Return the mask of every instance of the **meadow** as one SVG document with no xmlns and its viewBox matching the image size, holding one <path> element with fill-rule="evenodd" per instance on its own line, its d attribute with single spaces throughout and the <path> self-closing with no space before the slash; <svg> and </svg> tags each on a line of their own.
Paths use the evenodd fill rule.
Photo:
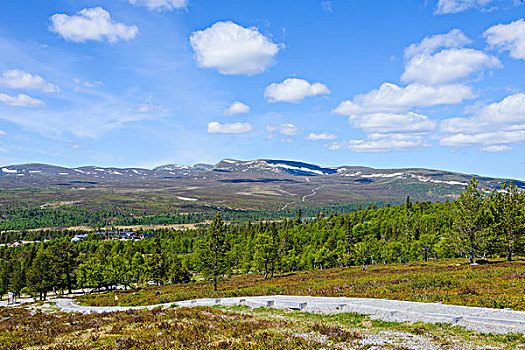
<svg viewBox="0 0 525 350">
<path fill-rule="evenodd" d="M 81 304 L 97 306 L 110 305 L 132 306 L 157 304 L 197 298 L 267 295 L 297 295 L 384 298 L 424 302 L 440 302 L 448 304 L 500 308 L 509 308 L 525 311 L 525 261 L 521 260 L 509 262 L 500 259 L 477 265 L 466 264 L 464 259 L 452 259 L 454 260 L 422 261 L 403 264 L 369 265 L 365 271 L 360 267 L 338 268 L 281 274 L 265 280 L 263 276 L 258 274 L 236 275 L 219 282 L 219 290 L 214 293 L 210 283 L 203 281 L 154 287 L 150 286 L 133 290 L 84 295 L 77 299 Z"/>
<path fill-rule="evenodd" d="M 281 311 L 262 308 L 251 310 L 244 307 L 214 308 L 207 307 L 136 310 L 98 314 L 77 314 L 55 313 L 47 304 L 39 304 L 24 308 L 0 308 L 0 349 L 42 348 L 47 349 L 127 349 L 131 348 L 150 349 L 307 349 L 368 349 L 375 348 L 401 350 L 414 348 L 435 349 L 517 349 L 525 346 L 525 336 L 516 334 L 499 335 L 491 334 L 482 334 L 446 324 L 398 323 L 371 320 L 366 316 L 350 313 L 334 315 L 318 315 L 292 311 Z"/>
</svg>

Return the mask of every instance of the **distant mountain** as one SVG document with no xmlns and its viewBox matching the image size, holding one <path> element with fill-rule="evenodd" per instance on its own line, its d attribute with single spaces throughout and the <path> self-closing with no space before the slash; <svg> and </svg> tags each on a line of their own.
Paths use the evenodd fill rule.
<svg viewBox="0 0 525 350">
<path fill-rule="evenodd" d="M 89 207 L 96 205 L 114 206 L 129 205 L 136 209 L 138 202 L 179 208 L 190 211 L 198 207 L 213 206 L 244 210 L 279 210 L 303 206 L 322 207 L 363 203 L 402 203 L 408 195 L 415 201 L 437 201 L 454 200 L 473 175 L 445 171 L 415 168 L 393 169 L 376 169 L 358 166 L 324 167 L 297 161 L 266 159 L 247 161 L 225 159 L 214 165 L 198 164 L 192 166 L 169 164 L 150 169 L 136 168 L 107 168 L 92 166 L 68 168 L 44 164 L 31 164 L 11 165 L 0 168 L 0 190 L 23 191 L 24 205 L 51 205 L 55 197 L 60 196 L 60 203 L 72 202 Z M 479 177 L 481 187 L 490 190 L 499 187 L 506 179 Z M 5 196 L 0 201 L 0 205 L 10 205 L 16 198 Z M 525 190 L 525 182 L 514 180 L 516 185 Z M 48 195 L 43 197 L 42 190 Z"/>
</svg>

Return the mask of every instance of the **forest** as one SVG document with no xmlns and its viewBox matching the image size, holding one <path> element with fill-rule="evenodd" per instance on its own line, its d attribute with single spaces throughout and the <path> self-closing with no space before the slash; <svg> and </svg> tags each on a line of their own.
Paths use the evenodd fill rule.
<svg viewBox="0 0 525 350">
<path fill-rule="evenodd" d="M 0 296 L 10 292 L 29 294 L 43 300 L 50 291 L 93 290 L 110 290 L 120 286 L 135 288 L 151 284 L 173 284 L 195 280 L 209 280 L 215 290 L 220 287 L 220 280 L 236 274 L 259 274 L 269 279 L 275 274 L 293 271 L 318 270 L 336 267 L 362 266 L 364 271 L 369 265 L 434 259 L 463 258 L 470 263 L 482 263 L 493 257 L 503 257 L 510 261 L 523 254 L 525 226 L 525 194 L 511 183 L 504 183 L 500 189 L 489 191 L 480 188 L 474 177 L 455 201 L 442 203 L 419 202 L 412 203 L 408 196 L 405 204 L 396 206 L 387 204 L 380 208 L 374 205 L 342 214 L 320 212 L 314 217 L 307 217 L 299 210 L 295 218 L 276 221 L 226 225 L 219 212 L 208 227 L 182 231 L 162 229 L 150 231 L 155 237 L 141 240 L 106 240 L 100 235 L 91 234 L 83 241 L 72 243 L 69 236 L 57 237 L 44 242 L 11 247 L 5 245 L 0 248 Z"/>
</svg>

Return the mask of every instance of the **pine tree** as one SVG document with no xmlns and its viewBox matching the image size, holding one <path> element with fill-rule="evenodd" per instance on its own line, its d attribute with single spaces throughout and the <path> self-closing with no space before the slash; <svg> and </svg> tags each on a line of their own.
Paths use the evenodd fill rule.
<svg viewBox="0 0 525 350">
<path fill-rule="evenodd" d="M 491 211 L 494 219 L 493 228 L 498 237 L 505 241 L 505 252 L 508 261 L 511 261 L 514 253 L 515 247 L 522 235 L 525 227 L 525 223 L 524 194 L 519 192 L 518 187 L 511 182 L 509 183 L 505 182 L 501 187 L 500 191 L 494 190 L 489 198 Z"/>
<path fill-rule="evenodd" d="M 39 251 L 30 268 L 27 273 L 27 280 L 29 289 L 39 294 L 40 300 L 45 300 L 48 292 L 51 291 L 56 280 L 56 272 L 53 266 L 52 258 L 48 251 L 42 247 Z"/>
<path fill-rule="evenodd" d="M 273 277 L 273 272 L 277 255 L 276 234 L 271 231 L 266 230 L 266 231 L 258 233 L 256 237 L 255 248 L 255 256 L 254 258 L 256 266 L 259 270 L 264 269 L 264 279 L 267 279 L 269 271 L 271 271 Z"/>
<path fill-rule="evenodd" d="M 488 215 L 485 205 L 483 195 L 478 189 L 479 182 L 473 177 L 455 202 L 455 214 L 454 227 L 457 234 L 457 242 L 461 251 L 467 254 L 470 263 L 474 263 L 475 256 L 483 249 L 486 242 L 487 226 L 487 221 Z"/>
<path fill-rule="evenodd" d="M 171 283 L 175 284 L 189 281 L 191 279 L 191 275 L 189 271 L 184 267 L 181 260 L 177 255 L 172 255 L 171 261 L 168 273 L 168 278 Z"/>
<path fill-rule="evenodd" d="M 212 281 L 214 291 L 217 291 L 217 283 L 219 278 L 226 274 L 229 270 L 229 265 L 227 259 L 227 254 L 229 247 L 226 238 L 226 229 L 220 213 L 217 213 L 204 237 L 199 242 L 197 253 L 200 269 L 204 276 Z"/>
</svg>

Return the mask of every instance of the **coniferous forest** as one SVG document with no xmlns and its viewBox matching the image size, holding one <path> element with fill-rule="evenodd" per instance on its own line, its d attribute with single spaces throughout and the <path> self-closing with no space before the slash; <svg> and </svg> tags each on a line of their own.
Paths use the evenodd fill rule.
<svg viewBox="0 0 525 350">
<path fill-rule="evenodd" d="M 443 203 L 413 202 L 408 197 L 404 205 L 378 207 L 374 206 L 342 214 L 320 213 L 315 217 L 304 217 L 299 209 L 296 218 L 277 221 L 247 223 L 240 225 L 226 225 L 220 214 L 216 215 L 209 227 L 186 231 L 152 230 L 148 238 L 137 240 L 108 239 L 102 234 L 90 234 L 82 241 L 72 243 L 69 236 L 53 238 L 42 243 L 0 247 L 0 295 L 4 296 L 9 291 L 45 299 L 48 293 L 77 290 L 111 290 L 117 287 L 134 288 L 149 285 L 175 284 L 195 280 L 209 280 L 214 289 L 220 288 L 221 279 L 238 274 L 259 274 L 266 279 L 278 274 L 295 271 L 318 270 L 336 267 L 362 266 L 364 270 L 370 265 L 426 260 L 461 258 L 470 263 L 482 263 L 491 258 L 504 258 L 510 261 L 525 253 L 523 243 L 525 228 L 525 193 L 521 192 L 511 182 L 492 192 L 480 189 L 476 180 L 472 179 L 456 201 Z"/>
</svg>

